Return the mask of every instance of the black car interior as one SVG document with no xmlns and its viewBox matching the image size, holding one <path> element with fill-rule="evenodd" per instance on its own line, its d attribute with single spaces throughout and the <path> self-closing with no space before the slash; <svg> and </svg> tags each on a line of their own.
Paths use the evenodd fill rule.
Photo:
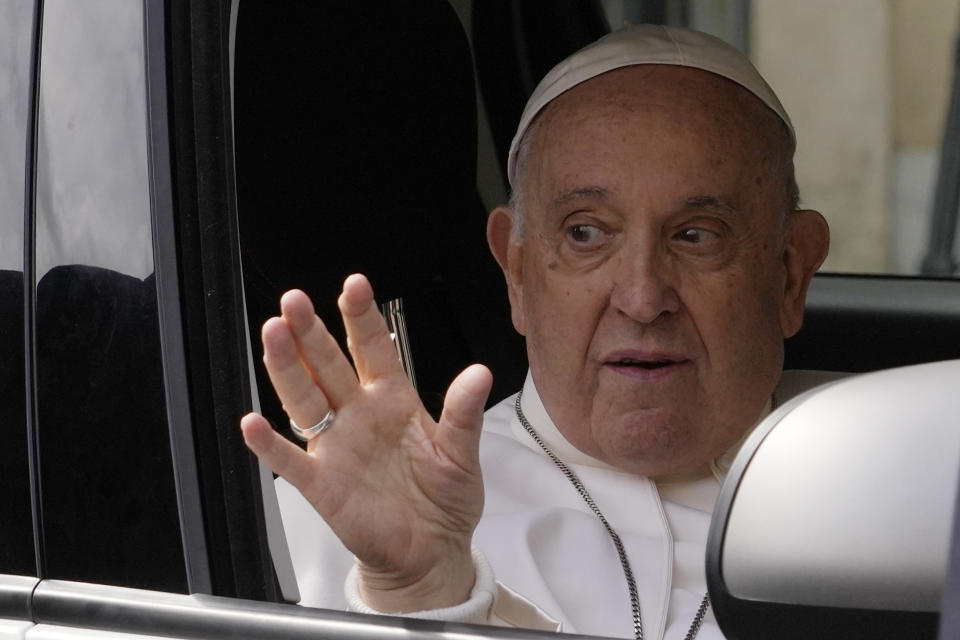
<svg viewBox="0 0 960 640">
<path fill-rule="evenodd" d="M 379 302 L 403 297 L 421 395 L 429 409 L 438 415 L 445 388 L 466 364 L 482 361 L 498 373 L 494 397 L 506 396 L 522 382 L 524 356 L 520 340 L 511 329 L 502 275 L 485 247 L 485 213 L 476 189 L 477 140 L 476 101 L 469 44 L 457 16 L 448 2 L 434 1 L 382 5 L 373 13 L 354 3 L 244 3 L 237 20 L 235 106 L 238 207 L 249 325 L 258 357 L 259 326 L 277 312 L 281 293 L 296 286 L 311 295 L 320 316 L 342 341 L 343 333 L 335 302 L 345 276 L 358 271 L 369 276 Z M 259 361 L 257 375 L 262 407 L 276 427 L 287 424 Z"/>
</svg>

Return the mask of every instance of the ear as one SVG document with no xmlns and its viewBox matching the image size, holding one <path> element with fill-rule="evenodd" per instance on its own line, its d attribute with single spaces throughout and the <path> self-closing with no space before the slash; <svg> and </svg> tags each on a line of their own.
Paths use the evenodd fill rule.
<svg viewBox="0 0 960 640">
<path fill-rule="evenodd" d="M 521 335 L 525 335 L 523 304 L 523 246 L 522 239 L 514 225 L 511 209 L 505 206 L 499 206 L 490 213 L 487 223 L 487 241 L 493 255 L 504 274 L 508 290 L 513 325 Z"/>
<path fill-rule="evenodd" d="M 821 214 L 812 210 L 799 210 L 790 214 L 792 218 L 785 245 L 783 258 L 785 267 L 785 288 L 780 313 L 780 325 L 785 338 L 792 336 L 799 330 L 802 324 L 807 291 L 814 274 L 826 258 L 829 246 L 829 226 Z"/>
</svg>

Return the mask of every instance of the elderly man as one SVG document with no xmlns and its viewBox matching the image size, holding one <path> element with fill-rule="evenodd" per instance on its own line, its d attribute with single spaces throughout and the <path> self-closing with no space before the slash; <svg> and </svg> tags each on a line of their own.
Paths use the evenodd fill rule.
<svg viewBox="0 0 960 640">
<path fill-rule="evenodd" d="M 784 339 L 799 330 L 809 280 L 826 255 L 829 230 L 815 211 L 798 210 L 792 163 L 794 136 L 788 117 L 769 87 L 739 53 L 708 35 L 645 25 L 612 34 L 560 63 L 539 85 L 525 110 L 509 157 L 512 203 L 490 213 L 487 241 L 507 280 L 514 326 L 526 337 L 530 371 L 522 392 L 482 414 L 492 377 L 478 364 L 467 369 L 451 384 L 439 424 L 425 412 L 404 375 L 368 282 L 361 275 L 348 277 L 339 300 L 357 373 L 299 292 L 288 292 L 281 301 L 282 316 L 264 325 L 265 363 L 293 424 L 310 426 L 307 453 L 288 443 L 253 413 L 242 424 L 248 446 L 287 481 L 278 487 L 305 604 L 552 629 L 616 636 L 720 638 L 705 595 L 703 556 L 710 514 L 727 466 L 743 437 L 778 403 Z"/>
</svg>

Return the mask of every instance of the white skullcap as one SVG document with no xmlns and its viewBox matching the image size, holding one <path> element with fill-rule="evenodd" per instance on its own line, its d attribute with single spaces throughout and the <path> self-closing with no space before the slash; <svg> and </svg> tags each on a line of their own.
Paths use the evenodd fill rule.
<svg viewBox="0 0 960 640">
<path fill-rule="evenodd" d="M 518 149 L 524 135 L 538 113 L 558 96 L 577 85 L 606 72 L 622 67 L 647 64 L 682 66 L 704 70 L 726 78 L 742 86 L 764 102 L 787 126 L 791 138 L 795 143 L 795 134 L 789 117 L 775 94 L 748 59 L 735 48 L 719 39 L 697 31 L 659 25 L 637 25 L 611 33 L 573 54 L 555 66 L 537 86 L 527 103 L 511 145 L 508 158 L 508 178 L 512 187 L 514 182 Z"/>
</svg>

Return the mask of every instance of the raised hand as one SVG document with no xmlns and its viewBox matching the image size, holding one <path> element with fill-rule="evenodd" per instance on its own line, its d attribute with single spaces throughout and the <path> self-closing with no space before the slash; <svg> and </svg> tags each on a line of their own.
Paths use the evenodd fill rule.
<svg viewBox="0 0 960 640">
<path fill-rule="evenodd" d="M 275 433 L 262 415 L 249 414 L 240 422 L 247 445 L 258 457 L 301 492 L 358 560 L 361 595 L 370 607 L 386 612 L 405 612 L 456 605 L 466 600 L 475 580 L 469 545 L 484 504 L 478 449 L 483 409 L 493 379 L 486 368 L 476 364 L 463 371 L 449 387 L 439 424 L 425 410 L 403 370 L 367 279 L 355 274 L 347 279 L 338 303 L 344 321 L 356 372 L 316 314 L 308 297 L 302 291 L 288 291 L 281 300 L 281 317 L 269 319 L 263 326 L 264 361 L 273 384 L 290 418 L 303 428 L 316 424 L 332 408 L 337 412 L 331 428 L 309 441 L 306 452 Z"/>
</svg>

